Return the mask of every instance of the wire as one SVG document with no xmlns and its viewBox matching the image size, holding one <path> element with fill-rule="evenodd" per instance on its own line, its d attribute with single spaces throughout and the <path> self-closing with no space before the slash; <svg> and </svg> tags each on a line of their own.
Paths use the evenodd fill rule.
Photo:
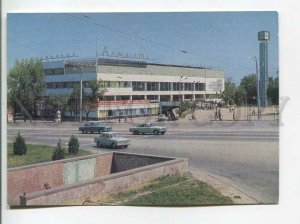
<svg viewBox="0 0 300 224">
<path fill-rule="evenodd" d="M 121 34 L 121 35 L 140 40 L 153 44 L 161 46 L 165 48 L 170 49 L 186 54 L 188 54 L 202 58 L 204 58 L 218 62 L 224 64 L 229 64 L 233 66 L 240 67 L 238 68 L 252 69 L 252 68 L 244 66 L 237 65 L 237 64 L 226 61 L 224 61 L 214 58 L 210 57 L 206 57 L 186 50 L 177 48 L 175 47 L 151 40 L 134 35 L 126 33 L 122 31 L 115 29 L 109 27 L 99 22 L 96 22 L 92 20 L 89 16 L 85 15 L 84 14 L 84 18 L 80 17 L 65 13 L 64 15 L 83 21 L 94 25 L 100 27 L 101 27 L 112 32 Z"/>
<path fill-rule="evenodd" d="M 31 50 L 41 53 L 45 54 L 50 55 L 50 53 L 43 51 L 40 50 L 27 45 L 23 43 L 17 41 L 10 38 L 7 39 L 12 42 L 13 42 L 22 46 Z"/>
</svg>

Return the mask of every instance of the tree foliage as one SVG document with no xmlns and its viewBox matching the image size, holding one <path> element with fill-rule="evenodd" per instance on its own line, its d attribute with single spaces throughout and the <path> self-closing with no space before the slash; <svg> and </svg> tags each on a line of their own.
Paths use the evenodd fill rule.
<svg viewBox="0 0 300 224">
<path fill-rule="evenodd" d="M 59 144 L 54 150 L 52 156 L 52 161 L 56 160 L 60 160 L 65 158 L 65 152 L 64 148 L 62 148 Z"/>
<path fill-rule="evenodd" d="M 83 90 L 83 95 L 82 93 L 83 99 L 83 110 L 85 111 L 86 115 L 86 119 L 88 119 L 89 113 L 94 110 L 98 107 L 97 103 L 99 99 L 101 99 L 107 90 L 107 89 L 103 87 L 103 81 L 101 80 L 94 80 L 87 83 L 87 89 Z"/>
<path fill-rule="evenodd" d="M 68 152 L 71 154 L 76 155 L 78 153 L 79 149 L 79 145 L 78 138 L 73 135 L 72 135 L 68 143 Z"/>
<path fill-rule="evenodd" d="M 29 59 L 20 61 L 16 61 L 14 67 L 9 71 L 8 80 L 8 102 L 13 108 L 15 112 L 22 112 L 27 114 L 31 118 L 32 115 L 36 116 L 38 107 L 44 97 L 45 93 L 45 85 L 43 65 L 41 60 Z"/>
<path fill-rule="evenodd" d="M 13 144 L 13 151 L 15 155 L 25 155 L 27 152 L 27 146 L 26 146 L 24 138 L 21 136 L 20 132 L 19 132 L 14 143 Z"/>
<path fill-rule="evenodd" d="M 272 76 L 269 80 L 269 82 L 267 92 L 267 97 L 270 104 L 277 105 L 279 104 L 279 78 L 277 78 L 273 79 Z"/>
<path fill-rule="evenodd" d="M 257 94 L 257 82 L 255 73 L 250 75 L 244 76 L 241 80 L 240 85 L 244 90 L 246 94 L 247 102 L 249 104 L 256 104 Z"/>
<path fill-rule="evenodd" d="M 221 93 L 221 97 L 223 101 L 224 101 L 226 105 L 231 105 L 235 104 L 235 96 L 237 89 L 236 84 L 235 86 L 235 82 L 234 84 L 231 79 L 229 79 L 225 81 L 225 88 L 223 92 Z"/>
</svg>

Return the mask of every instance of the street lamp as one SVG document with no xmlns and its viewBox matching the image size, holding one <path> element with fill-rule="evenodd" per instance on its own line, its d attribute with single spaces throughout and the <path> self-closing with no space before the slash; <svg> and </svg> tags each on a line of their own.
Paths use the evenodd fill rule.
<svg viewBox="0 0 300 224">
<path fill-rule="evenodd" d="M 83 88 L 82 83 L 82 65 L 80 65 L 80 75 L 81 73 L 80 78 L 80 106 L 79 117 L 80 115 L 79 120 L 81 123 L 82 121 L 82 92 Z M 78 66 L 77 69 L 75 68 L 77 67 L 72 67 L 73 70 L 76 70 L 78 69 Z M 76 100 L 76 112 L 77 110 L 77 98 Z M 76 113 L 76 117 L 77 119 L 77 115 Z"/>
<path fill-rule="evenodd" d="M 257 58 L 254 56 L 252 57 L 248 57 L 251 59 L 254 61 L 255 61 L 256 68 L 256 72 L 257 86 L 257 100 L 258 116 L 258 121 L 260 118 L 260 98 L 259 83 L 258 68 Z"/>
</svg>

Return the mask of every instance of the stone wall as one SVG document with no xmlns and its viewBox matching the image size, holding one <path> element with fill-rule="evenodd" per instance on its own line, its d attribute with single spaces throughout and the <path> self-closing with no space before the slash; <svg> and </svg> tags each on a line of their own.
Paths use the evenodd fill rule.
<svg viewBox="0 0 300 224">
<path fill-rule="evenodd" d="M 106 195 L 110 193 L 116 193 L 131 188 L 131 189 L 137 187 L 161 177 L 169 175 L 181 174 L 188 171 L 188 164 L 187 159 L 176 159 L 172 160 L 147 166 L 112 174 L 91 180 L 54 189 L 46 190 L 29 194 L 25 197 L 21 196 L 21 205 L 26 206 L 34 205 L 35 206 L 58 205 L 64 205 L 70 203 L 77 203 L 82 204 L 84 201 L 89 200 Z"/>
<path fill-rule="evenodd" d="M 98 154 L 50 162 L 8 169 L 8 205 L 19 205 L 20 201 L 19 196 L 30 193 L 45 190 L 47 187 L 52 189 L 58 187 L 76 183 L 83 181 L 92 179 L 110 174 L 113 153 L 108 153 L 106 154 Z"/>
<path fill-rule="evenodd" d="M 188 171 L 188 163 L 187 159 L 177 158 L 172 158 L 126 153 L 112 152 L 114 153 L 98 154 L 56 161 L 9 169 L 8 172 L 8 205 L 63 205 L 70 202 L 84 201 L 88 198 L 97 197 L 106 194 L 142 185 L 157 178 L 169 175 L 180 174 Z"/>
</svg>

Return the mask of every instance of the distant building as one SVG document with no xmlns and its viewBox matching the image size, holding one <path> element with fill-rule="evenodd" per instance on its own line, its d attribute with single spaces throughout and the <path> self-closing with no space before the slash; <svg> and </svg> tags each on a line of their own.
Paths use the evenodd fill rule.
<svg viewBox="0 0 300 224">
<path fill-rule="evenodd" d="M 224 90 L 224 71 L 216 70 L 200 67 L 185 66 L 175 65 L 157 64 L 137 61 L 100 58 L 98 59 L 70 60 L 44 62 L 44 66 L 46 81 L 46 93 L 49 95 L 71 93 L 75 84 L 79 84 L 82 76 L 83 86 L 86 89 L 87 82 L 94 80 L 99 80 L 103 81 L 103 85 L 107 90 L 103 98 L 98 101 L 98 108 L 90 113 L 90 117 L 97 119 L 124 116 L 137 116 L 161 113 L 178 106 L 183 101 L 208 100 L 217 100 L 216 94 Z M 71 115 L 68 111 L 65 116 Z"/>
<path fill-rule="evenodd" d="M 259 63 L 260 79 L 259 84 L 260 92 L 259 90 L 260 96 L 260 102 L 262 107 L 266 107 L 268 104 L 267 95 L 268 79 L 269 81 L 268 72 L 268 41 L 270 38 L 270 33 L 267 31 L 261 31 L 259 32 L 258 33 L 258 40 L 260 41 L 259 54 Z"/>
</svg>

